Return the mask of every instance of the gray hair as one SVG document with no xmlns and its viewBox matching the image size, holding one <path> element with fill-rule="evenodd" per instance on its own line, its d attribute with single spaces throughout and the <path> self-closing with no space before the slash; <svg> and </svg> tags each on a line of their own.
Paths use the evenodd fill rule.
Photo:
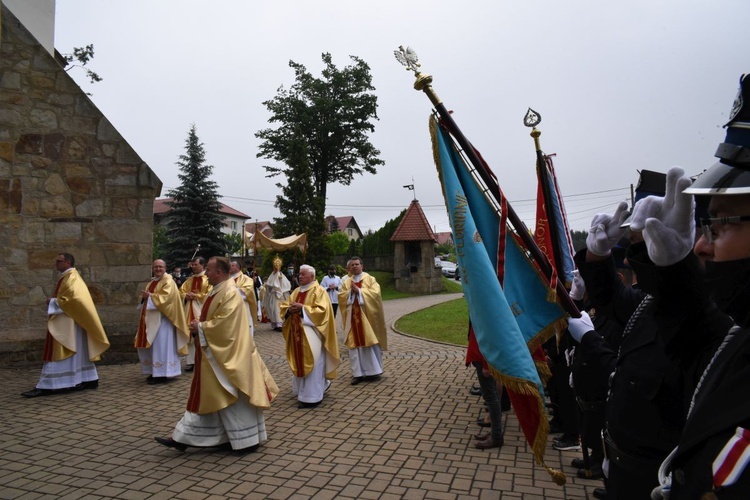
<svg viewBox="0 0 750 500">
<path fill-rule="evenodd" d="M 316 276 L 316 272 L 315 268 L 309 265 L 304 264 L 300 266 L 300 272 L 304 270 L 307 270 L 311 272 L 314 277 Z"/>
</svg>

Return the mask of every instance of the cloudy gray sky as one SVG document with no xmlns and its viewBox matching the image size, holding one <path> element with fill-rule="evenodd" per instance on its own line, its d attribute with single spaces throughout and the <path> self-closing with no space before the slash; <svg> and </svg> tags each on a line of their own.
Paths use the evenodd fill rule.
<svg viewBox="0 0 750 500">
<path fill-rule="evenodd" d="M 626 198 L 640 168 L 661 171 L 678 164 L 694 175 L 711 164 L 742 72 L 750 71 L 748 55 L 750 2 L 746 0 L 635 0 L 624 2 L 540 0 L 530 1 L 298 1 L 92 0 L 57 0 L 55 46 L 61 53 L 93 42 L 96 56 L 91 65 L 105 80 L 92 86 L 74 69 L 74 77 L 164 183 L 165 191 L 178 185 L 176 164 L 191 124 L 195 123 L 225 203 L 261 221 L 279 215 L 273 205 L 281 178 L 266 179 L 253 133 L 267 126 L 268 113 L 261 103 L 294 82 L 289 60 L 301 63 L 317 75 L 322 67 L 321 53 L 330 52 L 339 67 L 353 54 L 370 64 L 380 108 L 372 140 L 386 164 L 374 175 L 358 176 L 350 186 L 330 186 L 327 214 L 355 216 L 363 231 L 376 230 L 409 204 L 413 193 L 401 187 L 415 180 L 416 195 L 436 231 L 450 230 L 432 157 L 427 122 L 431 107 L 426 97 L 412 89 L 413 76 L 395 61 L 392 51 L 400 45 L 413 47 L 419 55 L 423 70 L 434 76 L 434 87 L 465 133 L 492 166 L 506 194 L 523 220 L 532 221 L 536 191 L 533 143 L 521 121 L 529 106 L 541 113 L 542 148 L 557 155 L 555 162 L 572 229 L 587 229 L 592 216 Z"/>
</svg>

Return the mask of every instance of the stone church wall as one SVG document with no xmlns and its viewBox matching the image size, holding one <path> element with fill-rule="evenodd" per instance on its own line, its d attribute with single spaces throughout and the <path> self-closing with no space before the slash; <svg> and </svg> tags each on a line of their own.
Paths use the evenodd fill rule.
<svg viewBox="0 0 750 500">
<path fill-rule="evenodd" d="M 19 361 L 39 360 L 46 331 L 46 298 L 52 294 L 57 277 L 53 260 L 61 251 L 73 254 L 79 271 L 88 285 L 113 348 L 104 354 L 103 361 L 133 359 L 132 343 L 136 319 L 137 291 L 149 279 L 152 247 L 153 200 L 161 192 L 161 182 L 61 66 L 28 32 L 6 7 L 2 7 L 2 29 L 0 43 L 0 243 L 0 366 Z"/>
</svg>

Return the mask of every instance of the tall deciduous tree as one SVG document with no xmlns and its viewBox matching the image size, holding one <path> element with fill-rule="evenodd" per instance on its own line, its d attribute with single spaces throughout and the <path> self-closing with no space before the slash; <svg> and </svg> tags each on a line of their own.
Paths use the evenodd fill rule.
<svg viewBox="0 0 750 500">
<path fill-rule="evenodd" d="M 225 218 L 220 214 L 221 205 L 219 201 L 218 184 L 209 179 L 214 167 L 205 163 L 205 150 L 197 135 L 196 127 L 192 124 L 186 140 L 185 152 L 177 163 L 181 172 L 178 176 L 181 182 L 180 186 L 168 192 L 168 196 L 174 199 L 169 204 L 171 208 L 166 217 L 168 242 L 166 255 L 169 266 L 179 265 L 183 266 L 187 264 L 199 244 L 200 248 L 197 255 L 207 257 L 227 254 L 226 242 L 221 231 Z"/>
<path fill-rule="evenodd" d="M 290 61 L 289 66 L 295 71 L 295 82 L 288 90 L 281 86 L 274 98 L 263 103 L 271 113 L 268 123 L 279 124 L 277 128 L 263 129 L 255 134 L 261 141 L 257 157 L 277 161 L 277 165 L 264 165 L 268 178 L 284 174 L 287 179 L 286 185 L 276 184 L 284 191 L 284 196 L 277 197 L 277 206 L 283 216 L 275 221 L 275 230 L 282 235 L 291 234 L 291 228 L 296 232 L 308 232 L 309 247 L 308 261 L 315 262 L 316 256 L 322 261 L 329 259 L 323 235 L 325 228 L 325 203 L 328 184 L 335 183 L 349 185 L 356 174 L 376 173 L 376 167 L 383 164 L 378 151 L 370 142 L 368 135 L 374 131 L 373 121 L 377 119 L 377 98 L 374 94 L 369 66 L 361 59 L 351 55 L 352 64 L 341 69 L 334 65 L 330 54 L 324 52 L 322 59 L 325 66 L 320 78 L 313 76 L 303 65 Z"/>
<path fill-rule="evenodd" d="M 369 67 L 364 61 L 355 56 L 350 56 L 353 64 L 340 69 L 335 66 L 329 53 L 323 53 L 322 58 L 325 65 L 321 78 L 314 77 L 303 65 L 290 61 L 289 66 L 295 70 L 295 82 L 288 90 L 280 86 L 277 96 L 263 103 L 271 113 L 270 123 L 279 123 L 278 128 L 258 131 L 255 136 L 262 140 L 257 157 L 274 160 L 287 166 L 264 166 L 270 178 L 289 171 L 288 160 L 294 149 L 294 142 L 301 139 L 306 143 L 306 151 L 312 175 L 315 196 L 325 200 L 328 184 L 336 182 L 349 186 L 355 174 L 376 173 L 376 167 L 384 163 L 379 157 L 380 152 L 370 143 L 369 136 L 374 130 L 373 120 L 377 120 L 377 103 Z"/>
</svg>

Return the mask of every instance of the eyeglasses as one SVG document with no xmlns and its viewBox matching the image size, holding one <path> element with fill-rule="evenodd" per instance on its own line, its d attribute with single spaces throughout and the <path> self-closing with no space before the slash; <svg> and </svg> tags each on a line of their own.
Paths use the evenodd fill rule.
<svg viewBox="0 0 750 500">
<path fill-rule="evenodd" d="M 68 261 L 66 260 L 64 260 L 56 259 L 56 261 L 54 262 L 59 263 L 64 263 Z"/>
<path fill-rule="evenodd" d="M 703 236 L 704 236 L 709 244 L 713 243 L 718 233 L 719 226 L 723 226 L 728 224 L 746 222 L 750 221 L 750 215 L 748 216 L 735 216 L 712 218 L 702 218 L 699 220 Z"/>
</svg>

